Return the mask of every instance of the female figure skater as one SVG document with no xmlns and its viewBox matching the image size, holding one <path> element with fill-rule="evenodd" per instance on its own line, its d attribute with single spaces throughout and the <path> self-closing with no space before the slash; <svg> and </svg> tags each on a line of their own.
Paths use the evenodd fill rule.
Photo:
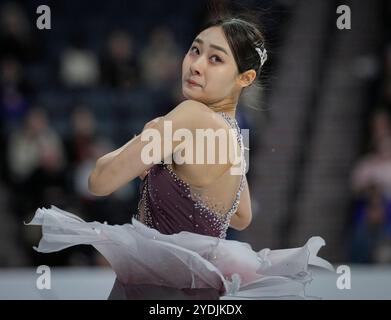
<svg viewBox="0 0 391 320">
<path fill-rule="evenodd" d="M 255 25 L 240 18 L 220 18 L 211 23 L 197 35 L 183 60 L 182 73 L 182 89 L 185 100 L 166 115 L 148 123 L 142 133 L 120 148 L 98 159 L 95 167 L 89 178 L 89 191 L 98 196 L 106 196 L 137 177 L 141 176 L 140 200 L 137 214 L 130 224 L 112 226 L 95 222 L 87 223 L 70 213 L 54 207 L 38 209 L 31 223 L 42 225 L 43 235 L 37 250 L 41 252 L 51 252 L 78 244 L 92 244 L 109 262 L 118 276 L 110 297 L 116 299 L 255 299 L 267 297 L 304 296 L 304 286 L 311 278 L 308 268 L 310 264 L 332 269 L 328 262 L 316 256 L 324 241 L 318 237 L 311 238 L 303 247 L 294 249 L 253 251 L 249 244 L 225 239 L 228 226 L 241 231 L 250 224 L 252 217 L 250 195 L 244 169 L 243 142 L 235 117 L 235 112 L 241 92 L 256 80 L 267 57 L 263 36 Z M 196 138 L 196 129 L 222 130 L 227 133 L 229 150 L 239 150 L 241 155 L 241 174 L 232 174 L 233 162 L 221 162 L 209 163 L 206 156 L 196 163 L 200 140 L 196 139 L 194 144 L 184 143 L 166 133 L 165 123 L 172 124 L 172 133 L 185 128 Z M 145 150 L 149 142 L 142 138 L 144 132 L 153 129 L 162 137 L 159 146 L 163 151 L 155 163 L 145 163 Z M 184 162 L 176 161 L 183 151 L 187 152 L 194 151 Z M 207 149 L 222 156 L 217 146 Z"/>
</svg>

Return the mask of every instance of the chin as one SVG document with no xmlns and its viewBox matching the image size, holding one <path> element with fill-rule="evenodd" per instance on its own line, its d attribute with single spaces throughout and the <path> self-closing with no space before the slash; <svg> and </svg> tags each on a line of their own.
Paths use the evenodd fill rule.
<svg viewBox="0 0 391 320">
<path fill-rule="evenodd" d="M 185 90 L 182 90 L 182 92 L 183 96 L 187 99 L 197 100 L 197 97 L 194 95 L 193 95 Z"/>
<path fill-rule="evenodd" d="M 206 100 L 205 97 L 193 94 L 185 89 L 182 89 L 182 94 L 184 98 L 189 100 L 193 100 L 206 104 Z"/>
</svg>

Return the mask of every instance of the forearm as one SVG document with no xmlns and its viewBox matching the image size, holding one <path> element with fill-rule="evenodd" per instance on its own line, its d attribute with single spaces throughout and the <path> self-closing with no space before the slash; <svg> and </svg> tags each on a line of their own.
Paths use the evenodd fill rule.
<svg viewBox="0 0 391 320">
<path fill-rule="evenodd" d="M 95 168 L 92 171 L 89 177 L 88 181 L 89 191 L 93 194 L 97 196 L 104 196 L 110 194 L 112 189 L 110 186 L 111 183 L 115 183 L 115 177 L 121 174 L 118 172 L 121 168 L 121 158 L 123 158 L 127 155 L 120 155 L 135 142 L 135 139 L 139 136 L 135 136 L 129 141 L 121 147 L 99 158 L 96 162 Z"/>
<path fill-rule="evenodd" d="M 137 138 L 137 135 L 134 136 L 134 137 L 125 144 L 119 148 L 101 157 L 97 160 L 97 166 L 99 162 L 99 165 L 102 166 L 111 161 L 118 155 L 128 146 Z"/>
<path fill-rule="evenodd" d="M 230 227 L 236 230 L 241 231 L 245 229 L 249 226 L 249 222 L 242 218 L 236 214 L 233 214 L 230 220 Z"/>
</svg>

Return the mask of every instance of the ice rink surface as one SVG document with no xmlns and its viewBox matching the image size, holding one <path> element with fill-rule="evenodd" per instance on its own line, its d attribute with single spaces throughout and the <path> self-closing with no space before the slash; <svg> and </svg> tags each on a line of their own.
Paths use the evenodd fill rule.
<svg viewBox="0 0 391 320">
<path fill-rule="evenodd" d="M 35 268 L 17 269 L 0 269 L 0 299 L 40 299 L 72 299 L 103 300 L 107 298 L 111 289 L 115 278 L 115 274 L 111 269 L 103 268 L 68 268 L 52 267 L 50 270 L 51 275 L 50 280 L 51 289 L 38 289 L 37 284 L 37 280 L 41 275 Z M 338 283 L 347 285 L 347 281 L 338 281 L 338 277 L 347 276 L 345 272 L 340 274 L 313 270 L 314 279 L 308 286 L 306 290 L 307 295 L 328 299 L 391 299 L 391 266 L 369 266 L 357 265 L 355 266 L 350 266 L 351 275 L 350 280 L 351 289 L 338 289 Z"/>
</svg>

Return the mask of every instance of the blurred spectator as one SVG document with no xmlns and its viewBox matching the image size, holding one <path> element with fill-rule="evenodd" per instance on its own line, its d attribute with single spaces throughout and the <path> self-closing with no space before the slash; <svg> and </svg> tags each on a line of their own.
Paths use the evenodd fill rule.
<svg viewBox="0 0 391 320">
<path fill-rule="evenodd" d="M 109 37 L 107 45 L 107 50 L 102 59 L 102 83 L 112 87 L 121 87 L 128 88 L 139 84 L 140 74 L 139 66 L 134 54 L 134 46 L 132 37 L 127 32 L 118 30 L 112 33 Z"/>
<path fill-rule="evenodd" d="M 24 118 L 29 106 L 27 96 L 32 93 L 32 89 L 24 77 L 22 65 L 16 60 L 11 58 L 9 59 L 4 59 L 0 61 L 0 122 L 3 134 L 6 136 L 15 128 L 21 124 L 21 120 Z"/>
<path fill-rule="evenodd" d="M 19 5 L 14 2 L 6 2 L 0 9 L 0 58 L 11 57 L 15 58 L 23 62 L 30 62 L 39 56 L 37 43 L 37 39 L 34 37 L 25 13 Z"/>
<path fill-rule="evenodd" d="M 0 183 L 0 217 L 1 221 L 0 228 L 0 267 L 14 266 L 29 265 L 29 262 L 26 255 L 23 250 L 23 242 L 20 236 L 20 227 L 18 221 L 15 220 L 12 212 L 9 207 L 9 188 Z"/>
<path fill-rule="evenodd" d="M 391 43 L 388 43 L 386 46 L 385 50 L 386 54 L 386 73 L 388 78 L 391 78 Z"/>
<path fill-rule="evenodd" d="M 391 109 L 391 43 L 389 43 L 386 47 L 385 68 L 384 89 L 384 97 L 386 106 Z"/>
<path fill-rule="evenodd" d="M 70 183 L 70 187 L 73 191 L 82 201 L 94 198 L 88 190 L 88 177 L 89 173 L 94 167 L 96 159 L 103 155 L 105 152 L 109 152 L 109 145 L 105 149 L 102 144 L 98 144 L 98 138 L 96 132 L 96 121 L 93 115 L 89 109 L 81 105 L 80 107 L 76 108 L 72 115 L 71 132 L 65 141 L 67 160 L 67 174 L 69 175 Z M 100 150 L 99 146 L 104 149 L 105 150 Z"/>
<path fill-rule="evenodd" d="M 385 80 L 384 87 L 384 95 L 385 103 L 391 110 L 391 75 L 390 78 Z"/>
<path fill-rule="evenodd" d="M 93 151 L 92 149 L 94 141 L 96 137 L 96 126 L 95 119 L 92 113 L 85 107 L 81 106 L 81 107 L 76 108 L 72 115 L 72 122 L 71 127 L 72 131 L 69 136 L 66 140 L 66 148 L 67 152 L 68 162 L 72 167 L 83 161 L 91 157 Z"/>
<path fill-rule="evenodd" d="M 60 77 L 64 85 L 71 88 L 90 87 L 98 83 L 100 73 L 98 61 L 95 53 L 85 47 L 85 40 L 81 33 L 73 36 L 72 45 L 63 52 L 60 58 Z"/>
<path fill-rule="evenodd" d="M 47 207 L 53 204 L 63 206 L 68 202 L 66 194 L 64 177 L 65 161 L 63 145 L 59 136 L 50 126 L 45 112 L 38 108 L 33 108 L 28 114 L 25 120 L 24 125 L 10 135 L 8 143 L 8 151 L 7 156 L 11 187 L 10 198 L 10 208 L 15 215 L 18 225 L 21 230 L 17 233 L 23 237 L 26 253 L 32 258 L 37 255 L 30 248 L 39 241 L 40 233 L 35 229 L 29 229 L 23 228 L 22 221 L 28 221 L 38 207 Z"/>
<path fill-rule="evenodd" d="M 142 76 L 147 86 L 154 89 L 164 87 L 168 85 L 172 86 L 179 78 L 181 74 L 181 65 L 183 57 L 180 52 L 179 47 L 175 40 L 174 36 L 171 30 L 162 26 L 160 26 L 151 33 L 149 41 L 142 54 Z"/>
<path fill-rule="evenodd" d="M 381 111 L 377 111 L 373 117 L 371 131 L 373 150 L 357 163 L 352 175 L 352 188 L 356 195 L 357 199 L 354 215 L 354 224 L 352 250 L 352 260 L 355 262 L 391 262 L 391 123 L 388 113 Z"/>
<path fill-rule="evenodd" d="M 34 107 L 27 115 L 24 126 L 14 132 L 10 137 L 8 144 L 8 165 L 15 183 L 21 183 L 30 177 L 39 167 L 49 172 L 55 172 L 62 169 L 65 163 L 63 146 L 60 138 L 56 132 L 49 126 L 46 114 L 43 110 Z"/>
<path fill-rule="evenodd" d="M 63 146 L 59 136 L 49 125 L 44 111 L 34 107 L 29 113 L 23 126 L 12 134 L 8 142 L 8 152 L 7 156 L 9 173 L 10 175 L 9 179 L 13 187 L 12 197 L 13 195 L 12 207 L 13 211 L 20 217 L 24 218 L 31 215 L 32 211 L 41 206 L 49 205 L 55 203 L 60 204 L 66 200 L 64 193 L 64 170 L 65 162 Z"/>
<path fill-rule="evenodd" d="M 372 119 L 371 134 L 372 151 L 359 162 L 353 174 L 353 188 L 356 193 L 364 192 L 373 185 L 379 188 L 384 193 L 391 195 L 391 125 L 389 116 L 386 111 L 377 111 Z"/>
</svg>

